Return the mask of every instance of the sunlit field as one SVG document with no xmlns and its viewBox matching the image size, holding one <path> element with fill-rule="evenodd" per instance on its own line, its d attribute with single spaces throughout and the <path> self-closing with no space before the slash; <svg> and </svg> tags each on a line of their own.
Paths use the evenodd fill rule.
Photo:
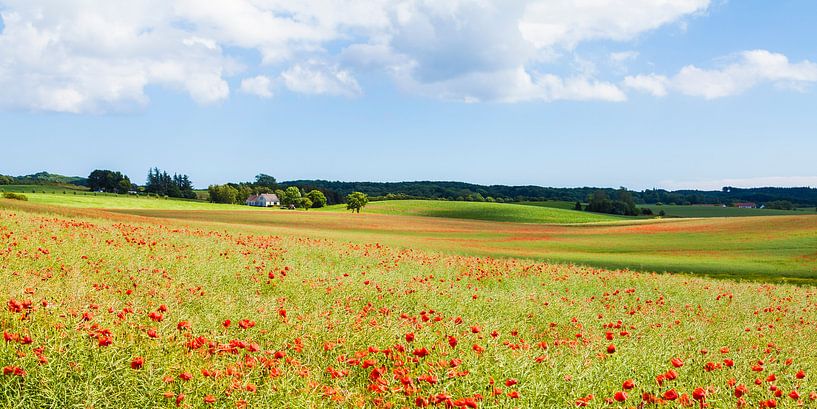
<svg viewBox="0 0 817 409">
<path fill-rule="evenodd" d="M 367 213 L 465 219 L 508 222 L 531 223 L 584 223 L 622 220 L 622 217 L 603 214 L 576 211 L 559 208 L 502 203 L 447 201 L 421 200 L 392 200 L 392 201 L 370 202 L 366 209 Z M 345 205 L 334 205 L 321 210 L 323 211 L 345 211 Z"/>
<path fill-rule="evenodd" d="M 52 212 L 32 206 L 0 208 L 0 289 L 5 307 L 0 315 L 4 337 L 0 357 L 4 370 L 0 398 L 4 407 L 304 407 L 700 407 L 809 407 L 816 398 L 817 306 L 814 287 L 717 280 L 697 276 L 644 273 L 538 262 L 525 259 L 465 256 L 329 238 L 311 238 L 298 231 L 270 226 L 262 230 L 250 225 L 160 220 L 81 209 Z"/>
</svg>

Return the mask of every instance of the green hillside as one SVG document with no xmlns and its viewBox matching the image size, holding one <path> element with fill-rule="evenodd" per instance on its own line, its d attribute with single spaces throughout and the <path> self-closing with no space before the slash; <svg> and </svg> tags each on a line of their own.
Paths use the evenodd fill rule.
<svg viewBox="0 0 817 409">
<path fill-rule="evenodd" d="M 178 210 L 260 210 L 249 206 L 237 205 L 216 204 L 200 201 L 168 198 L 168 199 L 143 196 L 131 196 L 106 193 L 79 192 L 75 193 L 68 191 L 64 193 L 30 193 L 31 189 L 21 191 L 31 203 L 72 207 L 110 209 L 155 209 Z"/>
<path fill-rule="evenodd" d="M 65 192 L 68 194 L 88 192 L 88 188 L 86 187 L 67 184 L 65 185 L 43 185 L 30 184 L 26 185 L 0 185 L 0 192 L 29 193 L 48 193 L 61 194 Z"/>
<path fill-rule="evenodd" d="M 621 220 L 621 217 L 547 207 L 497 203 L 479 202 L 465 202 L 422 200 L 393 200 L 389 201 L 370 202 L 365 208 L 363 212 L 381 214 L 420 216 L 509 222 L 532 223 L 582 223 L 601 222 Z M 324 211 L 345 211 L 345 205 L 328 206 Z"/>
</svg>

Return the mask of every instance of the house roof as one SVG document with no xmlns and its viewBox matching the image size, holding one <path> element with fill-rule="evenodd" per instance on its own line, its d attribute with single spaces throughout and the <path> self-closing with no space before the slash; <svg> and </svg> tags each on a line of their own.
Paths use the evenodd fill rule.
<svg viewBox="0 0 817 409">
<path fill-rule="evenodd" d="M 260 200 L 263 199 L 268 202 L 279 202 L 279 197 L 275 194 L 260 194 L 258 195 L 252 195 L 247 198 L 246 202 L 255 202 Z"/>
</svg>

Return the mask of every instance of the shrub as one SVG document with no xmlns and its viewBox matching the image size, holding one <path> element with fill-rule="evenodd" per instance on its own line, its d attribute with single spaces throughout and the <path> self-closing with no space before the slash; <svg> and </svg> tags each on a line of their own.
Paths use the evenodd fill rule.
<svg viewBox="0 0 817 409">
<path fill-rule="evenodd" d="M 19 200 L 24 201 L 28 201 L 28 197 L 23 194 L 18 194 L 11 192 L 5 192 L 4 194 L 3 192 L 3 197 L 7 199 Z"/>
</svg>

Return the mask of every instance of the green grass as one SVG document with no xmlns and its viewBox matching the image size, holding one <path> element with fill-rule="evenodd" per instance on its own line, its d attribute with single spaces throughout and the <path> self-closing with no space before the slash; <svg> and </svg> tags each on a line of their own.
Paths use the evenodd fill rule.
<svg viewBox="0 0 817 409">
<path fill-rule="evenodd" d="M 77 191 L 77 194 L 86 193 L 90 193 L 86 187 L 71 185 L 0 185 L 0 193 L 4 192 L 25 193 L 30 194 L 34 192 L 39 193 L 46 193 L 61 194 L 64 192 L 71 194 Z"/>
<path fill-rule="evenodd" d="M 75 195 L 71 192 L 63 193 L 33 193 L 29 191 L 22 191 L 28 198 L 29 202 L 38 204 L 85 208 L 116 209 L 155 209 L 178 210 L 269 210 L 240 205 L 234 205 L 216 204 L 198 201 L 175 199 L 169 199 L 141 196 L 118 195 L 112 194 L 85 192 L 79 192 Z"/>
<path fill-rule="evenodd" d="M 665 211 L 667 217 L 680 217 L 684 218 L 695 217 L 738 217 L 761 216 L 790 215 L 797 215 L 805 213 L 799 210 L 795 211 L 767 209 L 745 209 L 741 208 L 697 205 L 640 205 L 641 208 L 649 208 L 657 215 L 661 210 Z"/>
<path fill-rule="evenodd" d="M 575 202 L 567 201 L 561 201 L 552 200 L 548 201 L 541 201 L 519 202 L 518 204 L 522 205 L 552 208 L 562 209 L 569 210 L 575 210 Z"/>
<path fill-rule="evenodd" d="M 363 212 L 379 214 L 418 216 L 477 220 L 524 223 L 581 223 L 604 222 L 621 220 L 621 217 L 539 206 L 528 206 L 517 204 L 478 202 L 465 202 L 422 200 L 395 200 L 391 201 L 370 202 Z M 324 211 L 346 211 L 344 205 L 328 206 Z"/>
</svg>

